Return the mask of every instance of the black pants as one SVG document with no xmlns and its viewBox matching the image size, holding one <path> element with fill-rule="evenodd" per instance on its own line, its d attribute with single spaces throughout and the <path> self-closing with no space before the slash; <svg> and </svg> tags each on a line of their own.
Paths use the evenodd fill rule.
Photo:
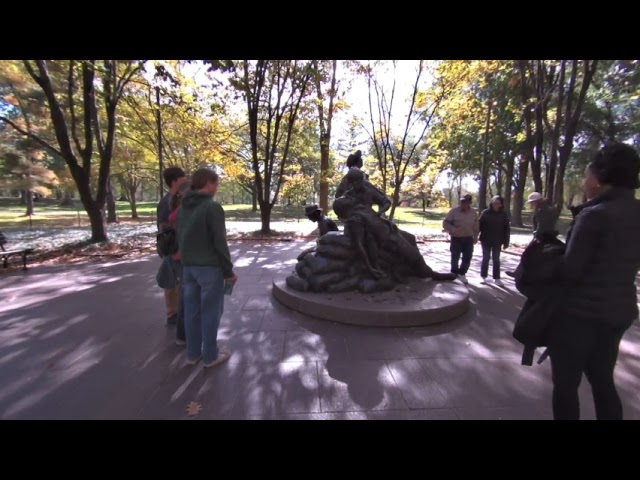
<svg viewBox="0 0 640 480">
<path fill-rule="evenodd" d="M 473 253 L 474 245 L 473 237 L 452 237 L 450 246 L 451 258 L 451 272 L 460 275 L 466 275 L 469 268 Z M 460 257 L 462 254 L 462 262 L 459 264 Z"/>
<path fill-rule="evenodd" d="M 553 412 L 555 420 L 578 420 L 580 415 L 578 389 L 584 372 L 591 386 L 598 420 L 622 420 L 622 405 L 614 384 L 614 371 L 620 343 L 625 330 L 616 329 L 588 320 L 566 317 L 560 318 L 552 324 L 549 340 L 549 350 L 551 362 L 553 383 Z"/>
<path fill-rule="evenodd" d="M 491 257 L 493 261 L 493 279 L 500 279 L 500 262 L 501 244 L 493 245 L 482 243 L 482 250 L 481 277 L 485 279 L 488 275 L 489 261 Z"/>
</svg>

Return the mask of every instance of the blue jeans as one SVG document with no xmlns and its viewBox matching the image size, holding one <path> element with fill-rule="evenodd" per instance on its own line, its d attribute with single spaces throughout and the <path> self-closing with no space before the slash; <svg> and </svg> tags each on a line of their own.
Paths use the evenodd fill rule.
<svg viewBox="0 0 640 480">
<path fill-rule="evenodd" d="M 219 267 L 205 266 L 183 266 L 183 283 L 187 356 L 189 360 L 195 360 L 201 356 L 206 364 L 212 362 L 218 357 L 217 336 L 218 330 L 224 306 L 224 277 L 222 271 Z"/>
<path fill-rule="evenodd" d="M 493 261 L 493 279 L 500 279 L 500 264 L 501 244 L 493 245 L 482 243 L 482 252 L 483 254 L 481 266 L 481 277 L 485 279 L 488 275 L 489 261 L 491 257 Z"/>
</svg>

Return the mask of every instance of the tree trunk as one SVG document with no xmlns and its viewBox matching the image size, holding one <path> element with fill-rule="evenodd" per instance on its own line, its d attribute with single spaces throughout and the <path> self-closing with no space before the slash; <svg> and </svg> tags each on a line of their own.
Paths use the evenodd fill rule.
<svg viewBox="0 0 640 480">
<path fill-rule="evenodd" d="M 524 193 L 522 189 L 516 188 L 513 200 L 512 219 L 512 226 L 523 227 L 522 214 L 523 207 L 524 203 Z"/>
<path fill-rule="evenodd" d="M 567 89 L 565 113 L 566 117 L 563 135 L 564 142 L 561 147 L 557 142 L 558 170 L 555 179 L 555 184 L 550 182 L 550 188 L 554 188 L 551 192 L 556 201 L 551 204 L 562 206 L 564 190 L 564 177 L 573 146 L 574 138 L 576 134 L 580 116 L 584 103 L 587 91 L 591 83 L 598 61 L 594 60 L 590 68 L 588 60 L 585 60 L 583 77 L 580 92 L 574 108 L 573 105 L 573 96 L 576 82 L 578 67 L 578 61 L 573 59 L 570 81 Z M 564 92 L 563 84 L 560 83 L 561 92 Z M 564 69 L 561 72 L 561 83 L 563 79 Z"/>
<path fill-rule="evenodd" d="M 522 212 L 524 205 L 524 193 L 529 166 L 529 162 L 525 156 L 525 160 L 519 164 L 519 169 L 514 196 L 513 202 L 512 221 L 512 225 L 519 227 L 523 227 Z"/>
<path fill-rule="evenodd" d="M 542 99 L 546 93 L 544 89 L 544 73 L 546 69 L 538 59 L 536 90 L 537 94 L 536 96 L 537 100 L 535 108 L 535 123 L 536 127 L 535 134 L 535 150 L 533 159 L 530 165 L 534 184 L 534 188 L 536 192 L 543 193 L 542 175 L 542 152 L 544 137 L 544 122 L 543 118 L 544 112 Z"/>
<path fill-rule="evenodd" d="M 422 209 L 423 213 L 426 212 L 426 197 L 424 196 L 422 196 Z"/>
<path fill-rule="evenodd" d="M 131 210 L 131 218 L 134 219 L 138 219 L 139 217 L 137 213 L 137 211 L 136 194 L 137 186 L 131 186 L 129 189 L 129 199 Z"/>
<path fill-rule="evenodd" d="M 507 170 L 505 175 L 503 195 L 504 201 L 504 211 L 509 212 L 511 211 L 511 204 L 513 192 L 512 193 L 513 185 L 513 180 L 515 161 L 515 157 L 507 157 Z"/>
<path fill-rule="evenodd" d="M 269 202 L 260 202 L 260 213 L 262 226 L 261 231 L 262 234 L 269 235 L 272 233 L 270 227 L 270 222 L 271 212 L 272 208 Z"/>
<path fill-rule="evenodd" d="M 64 192 L 64 196 L 61 201 L 60 206 L 70 206 L 74 203 L 73 202 L 71 198 L 71 194 L 68 192 Z"/>
<path fill-rule="evenodd" d="M 254 212 L 258 211 L 258 204 L 257 197 L 257 193 L 254 187 L 252 191 L 252 212 Z"/>
<path fill-rule="evenodd" d="M 25 190 L 21 190 L 20 193 L 20 204 L 26 206 L 27 204 L 27 197 L 26 192 Z"/>
<path fill-rule="evenodd" d="M 33 200 L 33 192 L 31 191 L 25 191 L 25 197 L 26 211 L 25 216 L 29 216 L 33 215 L 34 211 Z"/>
<path fill-rule="evenodd" d="M 115 199 L 113 194 L 113 190 L 110 177 L 107 181 L 106 199 L 107 209 L 107 223 L 115 223 L 118 221 L 117 217 L 116 204 Z"/>
<path fill-rule="evenodd" d="M 103 211 L 99 209 L 97 205 L 92 201 L 90 205 L 84 205 L 90 220 L 92 236 L 91 237 L 90 242 L 94 243 L 107 241 Z"/>
<path fill-rule="evenodd" d="M 483 154 L 481 168 L 481 177 L 479 186 L 478 205 L 481 211 L 485 209 L 487 205 L 486 198 L 488 179 L 488 148 L 489 132 L 491 117 L 492 105 L 494 104 L 489 99 L 488 103 L 486 123 L 485 130 L 484 141 Z"/>
<path fill-rule="evenodd" d="M 392 198 L 392 204 L 390 212 L 388 216 L 388 220 L 393 220 L 396 208 L 399 203 L 399 193 L 400 185 L 401 184 L 397 183 L 396 184 Z"/>
<path fill-rule="evenodd" d="M 329 138 L 322 138 L 321 141 L 320 181 L 319 204 L 320 208 L 326 213 L 329 209 L 328 199 L 329 195 L 329 180 L 328 176 L 329 166 Z"/>
</svg>

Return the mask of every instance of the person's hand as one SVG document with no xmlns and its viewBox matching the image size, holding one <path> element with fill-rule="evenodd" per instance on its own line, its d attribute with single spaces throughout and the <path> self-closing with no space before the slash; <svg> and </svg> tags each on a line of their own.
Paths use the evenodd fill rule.
<svg viewBox="0 0 640 480">
<path fill-rule="evenodd" d="M 238 277 L 237 275 L 233 275 L 233 276 L 226 279 L 225 280 L 233 284 L 234 284 L 238 281 Z"/>
</svg>

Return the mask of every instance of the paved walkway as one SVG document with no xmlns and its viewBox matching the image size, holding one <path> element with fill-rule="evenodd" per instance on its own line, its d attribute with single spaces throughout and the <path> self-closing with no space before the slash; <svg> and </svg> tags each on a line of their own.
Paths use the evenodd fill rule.
<svg viewBox="0 0 640 480">
<path fill-rule="evenodd" d="M 508 278 L 504 288 L 480 285 L 477 256 L 469 276 L 473 309 L 461 319 L 437 326 L 399 329 L 359 328 L 306 318 L 281 306 L 269 295 L 273 276 L 291 270 L 296 254 L 307 244 L 295 242 L 274 244 L 234 244 L 231 250 L 241 279 L 226 305 L 219 337 L 234 351 L 229 363 L 211 370 L 184 366 L 184 348 L 174 345 L 174 329 L 164 326 L 162 292 L 155 286 L 157 256 L 134 261 L 70 267 L 43 267 L 0 277 L 0 418 L 5 419 L 372 419 L 550 419 L 551 384 L 549 362 L 531 367 L 520 366 L 521 347 L 511 336 L 512 326 L 523 301 Z M 616 375 L 627 418 L 640 419 L 640 327 L 636 324 L 624 337 Z M 447 244 L 432 243 L 423 248 L 430 264 L 446 270 L 448 261 Z M 595 418 L 587 381 L 581 387 L 582 418 Z M 192 418 L 185 411 L 191 401 L 200 403 L 202 410 Z M 515 266 L 517 258 L 505 254 L 503 270 Z"/>
</svg>

